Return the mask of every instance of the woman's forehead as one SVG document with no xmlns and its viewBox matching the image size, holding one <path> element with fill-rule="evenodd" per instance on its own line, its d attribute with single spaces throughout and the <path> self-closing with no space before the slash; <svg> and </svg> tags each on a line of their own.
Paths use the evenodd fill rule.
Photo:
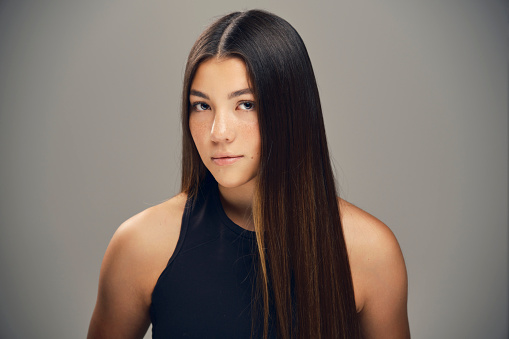
<svg viewBox="0 0 509 339">
<path fill-rule="evenodd" d="M 235 57 L 230 57 L 226 58 L 210 58 L 202 62 L 198 67 L 192 82 L 191 85 L 191 90 L 195 92 L 197 91 L 209 95 L 228 95 L 233 92 L 250 89 L 250 85 L 249 76 L 244 62 L 242 59 Z"/>
</svg>

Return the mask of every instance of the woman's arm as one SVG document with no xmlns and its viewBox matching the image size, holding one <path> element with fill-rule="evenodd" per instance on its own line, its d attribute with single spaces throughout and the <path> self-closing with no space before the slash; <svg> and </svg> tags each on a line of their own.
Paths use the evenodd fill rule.
<svg viewBox="0 0 509 339">
<path fill-rule="evenodd" d="M 396 239 L 390 230 L 384 224 L 385 230 L 380 232 L 379 238 L 371 251 L 372 255 L 366 265 L 366 275 L 370 282 L 366 288 L 364 294 L 364 304 L 360 313 L 363 334 L 366 339 L 384 338 L 403 339 L 409 338 L 410 334 L 407 313 L 407 277 L 405 265 L 401 251 Z"/>
<path fill-rule="evenodd" d="M 410 334 L 407 313 L 407 276 L 403 256 L 396 238 L 387 226 L 374 217 L 345 201 L 341 201 L 340 208 L 347 246 L 349 253 L 350 262 L 356 297 L 357 309 L 359 313 L 363 335 L 367 339 L 399 338 L 404 339 L 410 338 Z"/>
<path fill-rule="evenodd" d="M 97 301 L 89 327 L 88 339 L 111 338 L 142 338 L 150 323 L 148 309 L 149 305 L 142 286 L 140 257 L 143 253 L 140 242 L 136 240 L 136 226 L 123 224 L 115 233 L 106 251 L 101 268 Z"/>
<path fill-rule="evenodd" d="M 179 195 L 166 202 L 148 209 L 133 217 L 122 224 L 115 233 L 106 251 L 101 268 L 97 301 L 89 327 L 88 339 L 113 338 L 143 338 L 150 324 L 149 312 L 152 291 L 159 276 L 166 266 L 167 262 L 174 250 L 178 240 L 182 215 L 185 204 L 185 196 Z"/>
</svg>

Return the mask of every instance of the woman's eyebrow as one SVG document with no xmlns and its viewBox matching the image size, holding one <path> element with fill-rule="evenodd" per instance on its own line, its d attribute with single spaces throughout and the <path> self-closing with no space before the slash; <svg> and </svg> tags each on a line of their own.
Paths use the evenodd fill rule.
<svg viewBox="0 0 509 339">
<path fill-rule="evenodd" d="M 250 88 L 247 88 L 239 90 L 233 92 L 228 95 L 228 99 L 230 99 L 246 94 L 253 94 L 253 92 Z M 192 95 L 200 97 L 205 99 L 210 100 L 210 98 L 204 93 L 197 90 L 191 89 L 190 91 L 190 95 Z"/>
<path fill-rule="evenodd" d="M 199 91 L 192 89 L 190 91 L 190 95 L 192 95 L 200 97 L 205 99 L 210 100 L 210 98 L 205 94 Z"/>
<path fill-rule="evenodd" d="M 243 89 L 236 91 L 233 92 L 228 95 L 228 99 L 232 99 L 232 98 L 240 96 L 244 94 L 253 94 L 253 92 L 250 88 L 246 88 L 244 89 Z"/>
</svg>

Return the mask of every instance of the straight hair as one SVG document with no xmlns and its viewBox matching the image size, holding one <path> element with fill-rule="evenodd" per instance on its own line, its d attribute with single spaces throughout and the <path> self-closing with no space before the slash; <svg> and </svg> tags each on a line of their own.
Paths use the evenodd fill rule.
<svg viewBox="0 0 509 339">
<path fill-rule="evenodd" d="M 256 100 L 261 141 L 261 157 L 253 203 L 253 214 L 258 250 L 257 287 L 263 308 L 263 337 L 267 338 L 270 309 L 274 311 L 278 338 L 360 338 L 360 329 L 356 309 L 350 267 L 341 222 L 334 176 L 331 166 L 318 90 L 310 59 L 301 37 L 289 23 L 274 14 L 259 10 L 231 13 L 218 19 L 202 33 L 192 48 L 186 65 L 182 99 L 182 123 L 183 137 L 181 190 L 193 198 L 209 173 L 201 160 L 189 130 L 190 87 L 199 64 L 210 58 L 240 58 L 245 64 Z"/>
</svg>

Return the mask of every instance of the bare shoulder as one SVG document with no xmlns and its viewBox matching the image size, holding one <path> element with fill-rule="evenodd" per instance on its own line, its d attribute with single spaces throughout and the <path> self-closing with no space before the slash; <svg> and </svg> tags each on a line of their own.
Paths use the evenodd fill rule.
<svg viewBox="0 0 509 339">
<path fill-rule="evenodd" d="M 385 261 L 392 261 L 398 259 L 402 259 L 400 248 L 395 236 L 388 226 L 372 215 L 352 204 L 342 199 L 339 199 L 339 204 L 345 239 L 350 254 L 354 256 L 360 256 L 360 258 L 354 258 L 362 260 L 364 265 L 377 265 L 386 263 Z"/>
<path fill-rule="evenodd" d="M 402 252 L 395 236 L 388 226 L 370 214 L 340 198 L 339 205 L 345 240 L 349 256 L 357 308 L 360 315 L 365 338 L 405 338 L 409 337 L 407 313 L 407 274 Z"/>
<path fill-rule="evenodd" d="M 146 209 L 125 221 L 117 230 L 113 236 L 104 259 L 109 253 L 110 248 L 117 260 L 121 259 L 129 262 L 128 269 L 141 270 L 138 275 L 134 275 L 144 282 L 140 287 L 152 289 L 145 284 L 150 285 L 154 279 L 154 274 L 158 276 L 165 266 L 175 247 L 179 237 L 182 217 L 186 201 L 186 195 L 182 193 L 164 202 Z"/>
<path fill-rule="evenodd" d="M 117 241 L 123 243 L 135 245 L 143 244 L 145 242 L 155 240 L 161 236 L 167 234 L 174 234 L 175 231 L 179 232 L 181 219 L 186 201 L 186 196 L 183 192 L 160 204 L 148 208 L 130 218 L 121 224 L 112 238 L 112 242 Z"/>
<path fill-rule="evenodd" d="M 149 309 L 151 302 L 151 293 L 160 274 L 164 269 L 176 246 L 180 233 L 181 221 L 187 198 L 185 194 L 180 194 L 158 205 L 148 208 L 125 221 L 115 232 L 105 253 L 101 268 L 97 300 L 90 324 L 88 338 L 139 338 L 143 336 L 149 324 Z"/>
</svg>

